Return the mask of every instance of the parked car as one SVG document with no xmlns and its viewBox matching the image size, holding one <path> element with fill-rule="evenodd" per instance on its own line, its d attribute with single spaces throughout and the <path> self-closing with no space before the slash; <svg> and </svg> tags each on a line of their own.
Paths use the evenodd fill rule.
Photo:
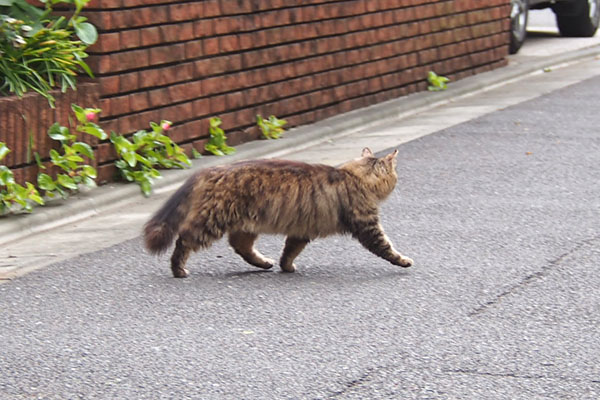
<svg viewBox="0 0 600 400">
<path fill-rule="evenodd" d="M 562 36 L 575 37 L 590 37 L 595 35 L 600 23 L 600 0 L 511 0 L 511 31 L 510 50 L 511 54 L 516 53 L 522 45 L 526 37 L 526 30 L 528 18 L 528 11 L 531 9 L 538 9 L 550 7 L 556 15 L 556 19 L 559 31 Z"/>
</svg>

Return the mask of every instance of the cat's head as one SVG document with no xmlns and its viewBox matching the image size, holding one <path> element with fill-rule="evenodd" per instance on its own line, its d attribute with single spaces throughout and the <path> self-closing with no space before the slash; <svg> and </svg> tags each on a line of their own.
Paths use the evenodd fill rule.
<svg viewBox="0 0 600 400">
<path fill-rule="evenodd" d="M 359 177 L 377 197 L 381 200 L 385 199 L 393 190 L 397 181 L 397 175 L 396 171 L 398 150 L 396 150 L 380 158 L 376 157 L 369 148 L 364 148 L 360 157 L 344 164 L 340 168 L 350 171 Z"/>
</svg>

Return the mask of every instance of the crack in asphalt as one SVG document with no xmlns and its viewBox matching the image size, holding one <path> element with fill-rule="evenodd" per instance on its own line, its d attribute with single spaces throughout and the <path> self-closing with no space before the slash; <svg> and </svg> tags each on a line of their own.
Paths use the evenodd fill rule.
<svg viewBox="0 0 600 400">
<path fill-rule="evenodd" d="M 475 370 L 467 369 L 446 369 L 441 371 L 445 373 L 458 374 L 473 375 L 487 377 L 505 378 L 524 379 L 534 380 L 541 379 L 557 379 L 563 381 L 582 383 L 586 382 L 596 384 L 600 383 L 598 380 L 576 379 L 568 377 L 562 376 L 540 375 L 533 375 L 510 373 L 511 372 L 501 373 L 487 372 Z"/>
<path fill-rule="evenodd" d="M 491 307 L 499 303 L 504 298 L 515 293 L 522 288 L 547 275 L 556 267 L 562 263 L 565 259 L 581 250 L 583 248 L 590 245 L 595 242 L 600 240 L 600 235 L 595 236 L 595 237 L 582 241 L 574 246 L 573 248 L 557 257 L 539 270 L 528 275 L 521 280 L 504 291 L 498 294 L 492 299 L 484 303 L 467 314 L 471 317 L 479 315 Z"/>
<path fill-rule="evenodd" d="M 370 367 L 359 377 L 343 384 L 343 388 L 332 393 L 325 398 L 330 399 L 334 399 L 344 395 L 349 391 L 357 387 L 362 386 L 369 382 L 376 375 L 380 372 L 386 370 L 398 368 L 400 367 L 397 365 L 386 365 L 384 366 Z"/>
<path fill-rule="evenodd" d="M 471 369 L 443 369 L 439 371 L 446 374 L 460 374 L 494 378 L 506 378 L 532 380 L 547 379 L 555 379 L 563 381 L 585 383 L 600 384 L 600 380 L 575 379 L 568 377 L 536 374 L 538 375 L 519 374 L 508 372 L 488 372 Z M 349 381 L 344 384 L 342 388 L 325 397 L 327 399 L 336 399 L 348 394 L 349 391 L 367 385 L 378 374 L 382 371 L 401 368 L 399 365 L 387 365 L 367 368 L 363 374 L 357 378 Z"/>
</svg>

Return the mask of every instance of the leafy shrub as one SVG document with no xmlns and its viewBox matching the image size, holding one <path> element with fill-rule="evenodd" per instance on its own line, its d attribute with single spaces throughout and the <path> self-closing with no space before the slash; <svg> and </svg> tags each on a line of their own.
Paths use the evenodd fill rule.
<svg viewBox="0 0 600 400">
<path fill-rule="evenodd" d="M 94 151 L 89 144 L 82 142 L 76 142 L 76 135 L 72 134 L 68 128 L 55 123 L 50 128 L 48 132 L 49 137 L 61 143 L 61 152 L 52 149 L 49 154 L 51 164 L 61 169 L 54 180 L 50 175 L 43 173 L 38 174 L 38 187 L 43 190 L 48 197 L 60 196 L 65 199 L 70 192 L 77 191 L 80 185 L 95 187 L 96 169 L 90 165 L 85 163 L 84 157 L 94 160 Z M 72 109 L 76 116 L 78 123 L 75 129 L 80 132 L 92 135 L 102 140 L 107 138 L 106 133 L 97 125 L 91 121 L 100 110 L 91 108 L 85 109 L 73 104 Z M 45 169 L 40 160 L 40 156 L 36 154 L 36 159 L 40 168 Z"/>
<path fill-rule="evenodd" d="M 95 27 L 78 14 L 90 0 L 41 0 L 45 5 L 44 11 L 30 5 L 24 0 L 0 0 L 0 93 L 5 94 L 13 93 L 20 96 L 29 90 L 33 90 L 48 99 L 50 105 L 54 106 L 54 99 L 50 92 L 53 88 L 60 88 L 64 93 L 68 88 L 75 89 L 76 77 L 79 72 L 85 72 L 90 76 L 94 75 L 84 60 L 88 56 L 85 50 L 98 39 Z M 52 14 L 52 6 L 59 3 L 74 4 L 76 9 L 69 19 L 62 16 L 56 18 Z"/>
<path fill-rule="evenodd" d="M 36 189 L 34 185 L 28 182 L 23 186 L 15 182 L 13 173 L 9 168 L 4 165 L 0 165 L 0 216 L 15 210 L 15 208 L 28 212 L 32 212 L 32 202 L 43 205 L 44 201 Z M 4 142 L 0 142 L 0 161 L 2 161 L 10 151 Z"/>
<path fill-rule="evenodd" d="M 221 156 L 235 153 L 235 148 L 231 147 L 226 144 L 226 135 L 224 131 L 220 127 L 221 123 L 222 123 L 221 119 L 217 117 L 210 118 L 209 125 L 210 123 L 209 129 L 210 137 L 208 142 L 205 146 L 205 150 L 210 152 L 215 155 Z"/>
<path fill-rule="evenodd" d="M 427 79 L 430 85 L 428 86 L 428 90 L 431 91 L 437 91 L 446 90 L 447 88 L 447 82 L 449 82 L 449 78 L 442 76 L 438 75 L 434 72 L 429 70 Z"/>
<path fill-rule="evenodd" d="M 138 183 L 144 196 L 150 196 L 153 180 L 161 176 L 156 167 L 169 168 L 183 168 L 192 164 L 182 149 L 163 133 L 170 128 L 171 122 L 162 120 L 160 125 L 153 122 L 150 123 L 151 131 L 141 130 L 133 135 L 131 140 L 111 132 L 110 140 L 113 144 L 118 155 L 119 159 L 115 164 L 120 171 L 122 177 L 128 181 Z"/>
<path fill-rule="evenodd" d="M 285 130 L 283 126 L 287 124 L 287 120 L 279 119 L 272 115 L 267 119 L 263 119 L 261 115 L 257 115 L 257 124 L 261 131 L 264 137 L 268 139 L 278 139 Z"/>
</svg>

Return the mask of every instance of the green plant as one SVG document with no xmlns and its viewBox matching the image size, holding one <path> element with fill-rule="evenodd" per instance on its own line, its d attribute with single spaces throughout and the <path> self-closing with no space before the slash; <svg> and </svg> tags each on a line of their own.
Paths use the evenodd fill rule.
<svg viewBox="0 0 600 400">
<path fill-rule="evenodd" d="M 54 149 L 50 150 L 50 163 L 59 168 L 61 172 L 56 175 L 56 179 L 45 173 L 38 173 L 38 187 L 43 190 L 48 197 L 60 196 L 65 199 L 70 192 L 78 190 L 80 185 L 95 187 L 96 169 L 85 162 L 84 157 L 94 160 L 94 151 L 89 144 L 76 141 L 76 135 L 71 133 L 69 128 L 54 123 L 48 131 L 49 137 L 61 143 L 61 152 Z M 77 119 L 76 131 L 92 135 L 102 140 L 107 138 L 106 134 L 98 125 L 91 121 L 100 110 L 92 108 L 83 108 L 72 104 L 72 109 Z M 38 154 L 34 154 L 39 167 L 45 169 Z"/>
<path fill-rule="evenodd" d="M 447 89 L 447 82 L 450 82 L 449 78 L 442 76 L 438 75 L 434 72 L 429 70 L 427 79 L 430 85 L 428 86 L 428 90 L 431 91 L 439 91 Z"/>
<path fill-rule="evenodd" d="M 264 137 L 268 139 L 276 139 L 280 138 L 281 134 L 285 132 L 283 126 L 287 124 L 287 120 L 279 119 L 272 115 L 267 119 L 263 119 L 261 115 L 257 115 L 257 124 L 261 131 Z"/>
<path fill-rule="evenodd" d="M 137 182 L 140 186 L 142 193 L 146 196 L 150 195 L 154 178 L 159 178 L 160 174 L 155 167 L 170 168 L 183 168 L 192 164 L 182 149 L 163 133 L 169 129 L 171 122 L 162 120 L 160 125 L 153 122 L 150 123 L 151 131 L 141 130 L 135 133 L 130 140 L 113 132 L 109 137 L 114 146 L 119 158 L 115 163 L 123 178 L 131 182 Z"/>
<path fill-rule="evenodd" d="M 89 0 L 41 0 L 45 5 L 44 11 L 30 5 L 24 0 L 0 0 L 0 93 L 6 94 L 11 93 L 21 96 L 28 90 L 32 90 L 47 98 L 52 107 L 55 99 L 50 93 L 52 89 L 59 88 L 64 92 L 68 88 L 75 89 L 77 74 L 82 71 L 93 77 L 92 71 L 83 60 L 87 57 L 86 48 L 97 40 L 97 30 L 79 14 Z M 75 10 L 69 19 L 63 16 L 57 17 L 52 16 L 52 6 L 60 3 L 75 5 Z"/>
<path fill-rule="evenodd" d="M 4 165 L 0 165 L 0 216 L 15 210 L 15 206 L 20 209 L 30 213 L 32 210 L 32 202 L 43 205 L 44 201 L 33 184 L 27 181 L 25 186 L 16 183 L 12 171 Z M 4 142 L 0 142 L 0 161 L 2 161 L 10 151 Z"/>
<path fill-rule="evenodd" d="M 194 148 L 192 148 L 191 154 L 194 159 L 198 159 L 202 157 L 202 154 L 199 152 Z"/>
<path fill-rule="evenodd" d="M 205 146 L 205 150 L 215 155 L 221 156 L 235 153 L 235 148 L 231 147 L 226 144 L 226 140 L 227 140 L 225 132 L 220 127 L 221 123 L 222 123 L 221 119 L 217 117 L 210 118 L 209 125 L 210 123 L 209 129 L 210 137 L 208 142 Z"/>
</svg>

